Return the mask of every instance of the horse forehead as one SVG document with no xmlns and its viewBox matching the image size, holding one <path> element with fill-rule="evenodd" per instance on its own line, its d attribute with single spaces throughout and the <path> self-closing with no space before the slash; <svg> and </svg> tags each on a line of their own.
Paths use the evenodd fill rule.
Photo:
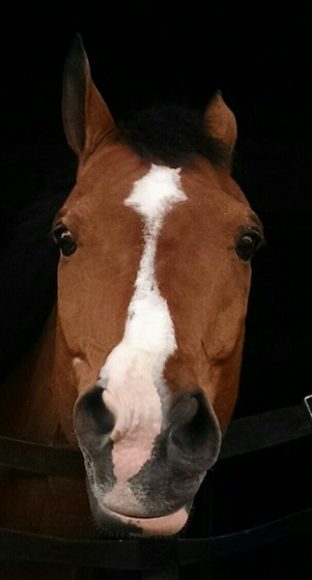
<svg viewBox="0 0 312 580">
<path fill-rule="evenodd" d="M 170 170 L 173 176 L 177 171 L 185 179 L 186 187 L 192 189 L 201 183 L 205 184 L 209 183 L 217 185 L 218 181 L 216 174 L 216 170 L 212 164 L 206 160 L 197 160 L 188 167 L 174 168 L 166 164 L 149 162 L 141 158 L 130 149 L 122 144 L 116 144 L 107 152 L 101 149 L 94 155 L 94 159 L 88 164 L 86 168 L 80 176 L 81 185 L 86 194 L 92 190 L 94 194 L 99 193 L 103 196 L 104 191 L 107 201 L 112 195 L 112 201 L 127 196 L 130 192 L 134 183 L 142 178 L 149 173 L 152 168 L 158 167 L 160 169 L 151 173 L 151 180 L 144 180 L 147 187 L 153 181 L 163 181 L 163 185 L 166 186 L 167 180 L 162 178 L 166 175 L 166 170 Z"/>
<path fill-rule="evenodd" d="M 205 203 L 213 208 L 217 212 L 222 212 L 222 205 L 237 207 L 237 202 L 240 202 L 241 206 L 250 207 L 246 198 L 240 187 L 227 170 L 221 167 L 217 167 L 207 160 L 198 158 L 195 163 L 188 167 L 184 167 L 181 172 L 181 180 L 182 186 L 188 197 L 191 202 Z"/>
<path fill-rule="evenodd" d="M 158 201 L 164 206 L 171 195 L 170 188 L 181 188 L 186 195 L 188 202 L 187 207 L 191 204 L 195 206 L 202 204 L 211 206 L 212 213 L 220 213 L 221 209 L 218 196 L 225 197 L 225 205 L 234 198 L 247 203 L 239 187 L 226 175 L 221 173 L 207 160 L 197 159 L 189 167 L 173 168 L 147 162 L 142 160 L 128 148 L 122 145 L 113 147 L 108 154 L 100 153 L 78 181 L 78 196 L 73 192 L 66 205 L 71 209 L 71 202 L 75 206 L 78 198 L 82 213 L 86 207 L 89 216 L 95 211 L 95 219 L 103 217 L 105 222 L 109 219 L 113 227 L 115 217 L 121 216 L 122 221 L 131 219 L 131 213 L 144 220 L 144 211 L 152 211 L 153 204 L 159 208 Z M 141 182 L 141 201 L 135 204 L 125 203 L 133 191 L 137 182 Z M 132 205 L 136 212 L 129 212 L 128 207 Z M 113 214 L 106 211 L 108 207 L 115 210 Z M 186 213 L 184 208 L 181 213 Z"/>
<path fill-rule="evenodd" d="M 187 199 L 181 188 L 180 179 L 181 168 L 176 169 L 152 164 L 148 172 L 141 178 L 134 183 L 129 197 L 125 200 L 125 204 L 133 209 L 142 216 L 145 222 L 153 222 L 164 215 L 175 204 Z"/>
</svg>

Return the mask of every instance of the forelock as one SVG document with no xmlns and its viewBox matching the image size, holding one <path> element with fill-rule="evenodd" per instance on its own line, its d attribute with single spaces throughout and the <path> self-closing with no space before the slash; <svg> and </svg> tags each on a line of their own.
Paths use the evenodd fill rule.
<svg viewBox="0 0 312 580">
<path fill-rule="evenodd" d="M 204 120 L 204 116 L 200 111 L 182 106 L 171 105 L 154 106 L 132 114 L 119 123 L 120 140 L 128 144 L 142 159 L 153 163 L 167 165 L 171 167 L 176 167 L 188 165 L 198 156 L 204 157 L 216 166 L 229 165 L 231 156 L 229 150 L 226 145 L 215 138 L 210 134 Z"/>
</svg>

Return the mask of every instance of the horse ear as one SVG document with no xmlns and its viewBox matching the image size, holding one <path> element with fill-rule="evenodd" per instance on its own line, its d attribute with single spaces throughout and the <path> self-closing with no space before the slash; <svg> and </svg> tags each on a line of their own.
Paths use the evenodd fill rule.
<svg viewBox="0 0 312 580">
<path fill-rule="evenodd" d="M 217 91 L 206 108 L 204 116 L 209 129 L 209 133 L 214 137 L 224 143 L 232 153 L 236 142 L 237 136 L 237 123 L 234 114 L 224 102 L 221 91 Z"/>
<path fill-rule="evenodd" d="M 70 146 L 73 150 L 80 158 L 83 156 L 84 160 L 96 149 L 100 142 L 108 142 L 112 139 L 116 132 L 116 126 L 107 106 L 97 89 L 91 77 L 89 62 L 82 41 L 81 37 L 78 33 L 74 38 L 65 63 L 63 78 L 62 112 L 64 129 L 67 140 Z"/>
</svg>

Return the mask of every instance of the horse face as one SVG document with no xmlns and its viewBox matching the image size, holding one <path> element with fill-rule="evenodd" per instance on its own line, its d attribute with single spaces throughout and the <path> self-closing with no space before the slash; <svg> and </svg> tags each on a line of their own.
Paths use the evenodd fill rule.
<svg viewBox="0 0 312 580">
<path fill-rule="evenodd" d="M 55 220 L 55 236 L 62 250 L 58 278 L 58 348 L 56 355 L 57 376 L 63 378 L 59 391 L 60 401 L 77 399 L 74 411 L 74 425 L 80 447 L 84 455 L 91 508 L 100 526 L 123 533 L 174 534 L 185 525 L 194 496 L 206 473 L 216 460 L 221 446 L 221 433 L 229 420 L 236 396 L 250 277 L 249 256 L 256 243 L 252 233 L 259 230 L 259 223 L 238 187 L 231 179 L 227 170 L 201 158 L 184 168 L 147 163 L 116 138 L 116 129 L 106 106 L 92 83 L 84 50 L 78 42 L 65 73 L 64 119 L 67 139 L 80 158 L 77 184 Z M 232 147 L 235 136 L 233 117 L 219 95 L 207 111 L 207 119 L 214 132 Z M 73 94 L 79 95 L 80 104 L 72 101 Z M 63 429 L 68 430 L 64 416 Z"/>
</svg>

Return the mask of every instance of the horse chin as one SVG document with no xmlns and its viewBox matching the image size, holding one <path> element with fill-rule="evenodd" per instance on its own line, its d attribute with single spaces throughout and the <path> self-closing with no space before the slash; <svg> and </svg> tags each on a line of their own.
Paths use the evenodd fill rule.
<svg viewBox="0 0 312 580">
<path fill-rule="evenodd" d="M 99 505 L 95 498 L 90 497 L 92 513 L 99 528 L 110 535 L 125 536 L 169 536 L 174 535 L 181 531 L 187 522 L 189 515 L 189 509 L 186 505 L 172 513 L 156 517 L 140 517 L 128 515 L 116 512 L 105 506 Z"/>
</svg>

